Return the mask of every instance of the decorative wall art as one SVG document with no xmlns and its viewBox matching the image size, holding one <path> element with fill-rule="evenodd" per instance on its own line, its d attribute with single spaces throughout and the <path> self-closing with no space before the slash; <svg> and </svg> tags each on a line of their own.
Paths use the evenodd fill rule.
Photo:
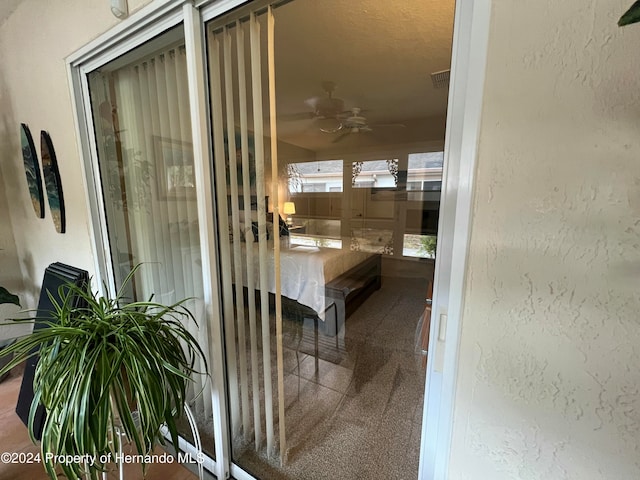
<svg viewBox="0 0 640 480">
<path fill-rule="evenodd" d="M 29 127 L 22 122 L 20 131 L 21 137 L 21 145 L 24 165 L 29 192 L 34 210 L 38 218 L 44 218 L 44 198 L 39 164 L 36 151 Z"/>
<path fill-rule="evenodd" d="M 193 153 L 193 148 L 191 144 L 177 140 L 154 136 L 154 140 L 156 167 L 156 174 L 159 197 L 163 199 L 178 199 L 195 198 L 195 177 Z"/>
<path fill-rule="evenodd" d="M 65 226 L 66 222 L 64 202 L 61 182 L 57 160 L 51 139 L 47 132 L 41 130 L 41 156 L 44 179 L 50 209 L 55 227 L 58 233 L 65 233 Z"/>
</svg>

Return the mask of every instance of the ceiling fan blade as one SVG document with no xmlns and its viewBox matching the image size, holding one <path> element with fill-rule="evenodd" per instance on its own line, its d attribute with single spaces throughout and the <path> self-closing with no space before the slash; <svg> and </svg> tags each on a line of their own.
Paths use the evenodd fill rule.
<svg viewBox="0 0 640 480">
<path fill-rule="evenodd" d="M 376 124 L 371 124 L 368 126 L 377 128 L 378 127 L 391 127 L 406 128 L 406 126 L 405 124 L 397 123 L 386 123 L 388 124 L 382 123 L 374 123 Z"/>
<path fill-rule="evenodd" d="M 351 132 L 352 131 L 348 130 L 346 131 L 335 138 L 334 139 L 332 142 L 332 143 L 336 143 L 340 142 L 346 138 Z"/>
<path fill-rule="evenodd" d="M 315 110 L 322 97 L 315 96 L 317 97 L 312 97 L 305 100 L 304 99 L 304 103 L 312 109 Z"/>
<path fill-rule="evenodd" d="M 309 113 L 319 118 L 336 118 L 340 115 L 344 105 L 344 100 L 333 98 L 328 98 L 314 98 L 306 100 L 305 102 L 313 111 Z"/>
<path fill-rule="evenodd" d="M 362 116 L 369 111 L 368 109 L 356 108 L 350 108 L 352 109 L 345 110 L 337 114 L 337 117 L 342 119 L 346 119 L 353 116 Z"/>
<path fill-rule="evenodd" d="M 315 117 L 313 112 L 296 112 L 298 113 L 293 113 L 277 114 L 277 121 L 296 121 L 313 119 Z"/>
</svg>

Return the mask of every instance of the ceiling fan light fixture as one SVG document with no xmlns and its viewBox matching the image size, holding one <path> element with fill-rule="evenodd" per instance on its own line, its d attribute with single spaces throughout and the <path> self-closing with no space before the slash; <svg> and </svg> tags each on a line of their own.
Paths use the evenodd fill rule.
<svg viewBox="0 0 640 480">
<path fill-rule="evenodd" d="M 319 130 L 324 133 L 328 133 L 331 134 L 336 133 L 340 131 L 344 128 L 344 126 L 341 122 L 337 127 L 329 129 L 324 128 L 320 128 Z"/>
</svg>

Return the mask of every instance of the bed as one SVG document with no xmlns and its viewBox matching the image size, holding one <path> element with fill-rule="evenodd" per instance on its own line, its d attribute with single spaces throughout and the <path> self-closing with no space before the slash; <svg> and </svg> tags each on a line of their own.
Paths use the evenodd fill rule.
<svg viewBox="0 0 640 480">
<path fill-rule="evenodd" d="M 333 336 L 340 331 L 347 317 L 374 291 L 380 288 L 381 255 L 342 249 L 297 245 L 288 246 L 288 238 L 282 244 L 280 252 L 281 292 L 282 296 L 312 310 L 318 318 L 320 329 L 327 335 Z M 258 244 L 253 242 L 243 243 L 242 258 L 247 259 L 243 264 L 243 284 L 247 286 L 247 266 L 251 257 L 253 265 L 254 289 L 260 290 L 259 276 L 260 268 Z M 275 294 L 275 280 L 274 251 L 272 242 L 267 242 L 267 271 L 266 282 L 269 293 Z M 247 248 L 253 249 L 253 254 L 248 255 Z M 287 313 L 286 307 L 283 303 L 283 314 Z"/>
</svg>

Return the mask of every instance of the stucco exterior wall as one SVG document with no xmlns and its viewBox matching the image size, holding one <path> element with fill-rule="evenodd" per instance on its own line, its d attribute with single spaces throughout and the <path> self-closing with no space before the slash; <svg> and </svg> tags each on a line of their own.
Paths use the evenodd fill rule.
<svg viewBox="0 0 640 480">
<path fill-rule="evenodd" d="M 632 1 L 493 1 L 469 260 L 461 338 L 450 479 L 577 479 L 631 480 L 640 477 L 640 162 L 640 24 L 618 29 L 616 22 Z"/>
<path fill-rule="evenodd" d="M 58 1 L 25 0 L 11 3 L 11 7 L 0 21 L 0 56 L 2 63 L 0 71 L 0 169 L 2 176 L 0 187 L 9 207 L 7 218 L 1 217 L 3 224 L 0 238 L 10 244 L 15 240 L 15 249 L 0 257 L 0 269 L 13 277 L 19 276 L 25 286 L 20 293 L 25 308 L 35 308 L 38 299 L 44 270 L 49 264 L 58 261 L 86 269 L 93 273 L 93 262 L 83 179 L 75 132 L 71 99 L 65 61 L 66 57 L 119 22 L 111 13 L 108 0 L 72 0 Z M 45 199 L 45 219 L 37 218 L 31 205 L 23 167 L 19 139 L 19 123 L 28 123 L 39 153 L 41 129 L 48 131 L 52 139 L 59 164 L 67 217 L 67 233 L 58 235 L 53 224 L 48 204 Z M 149 1 L 129 0 L 129 11 L 135 11 Z M 7 231 L 13 232 L 14 240 L 4 237 Z"/>
</svg>

